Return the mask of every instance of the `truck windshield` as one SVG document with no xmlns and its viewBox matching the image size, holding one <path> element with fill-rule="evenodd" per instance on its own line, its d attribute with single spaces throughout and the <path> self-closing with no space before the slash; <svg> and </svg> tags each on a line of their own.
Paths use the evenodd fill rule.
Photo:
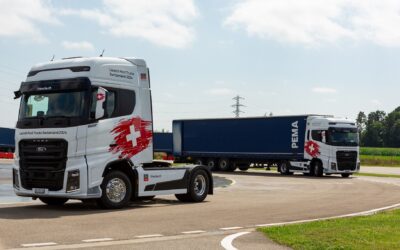
<svg viewBox="0 0 400 250">
<path fill-rule="evenodd" d="M 37 118 L 41 117 L 45 118 L 58 117 L 66 117 L 64 118 L 77 117 L 82 116 L 84 112 L 84 99 L 85 91 L 77 91 L 75 92 L 57 92 L 34 94 L 30 94 L 28 93 L 23 96 L 20 110 L 19 119 L 30 118 Z"/>
<path fill-rule="evenodd" d="M 355 128 L 329 128 L 328 133 L 327 140 L 328 138 L 327 142 L 329 145 L 340 146 L 358 146 L 359 144 L 359 137 L 358 130 Z"/>
</svg>

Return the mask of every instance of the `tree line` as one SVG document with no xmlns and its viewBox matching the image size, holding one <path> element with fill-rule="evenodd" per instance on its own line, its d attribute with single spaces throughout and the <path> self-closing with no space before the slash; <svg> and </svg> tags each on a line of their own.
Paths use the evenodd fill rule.
<svg viewBox="0 0 400 250">
<path fill-rule="evenodd" d="M 400 107 L 398 107 L 391 112 L 387 114 L 383 111 L 379 110 L 371 112 L 367 115 L 362 111 L 358 113 L 356 121 L 358 128 L 360 132 L 360 142 L 361 146 L 374 147 L 400 147 Z"/>
</svg>

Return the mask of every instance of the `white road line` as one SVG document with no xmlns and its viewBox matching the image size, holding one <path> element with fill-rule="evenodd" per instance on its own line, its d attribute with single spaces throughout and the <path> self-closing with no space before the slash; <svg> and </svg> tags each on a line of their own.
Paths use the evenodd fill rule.
<svg viewBox="0 0 400 250">
<path fill-rule="evenodd" d="M 197 234 L 204 233 L 207 231 L 199 230 L 193 230 L 195 231 L 190 231 L 182 232 L 182 234 Z"/>
<path fill-rule="evenodd" d="M 361 216 L 372 215 L 382 211 L 388 210 L 400 207 L 400 203 L 396 204 L 392 205 L 375 209 L 360 212 L 342 215 L 320 218 L 304 220 L 300 220 L 287 222 L 275 223 L 264 224 L 254 225 L 257 227 L 264 227 L 279 226 L 293 224 L 298 224 L 302 223 L 318 221 L 343 218 Z"/>
<path fill-rule="evenodd" d="M 238 232 L 240 233 L 233 234 L 226 237 L 221 241 L 221 245 L 224 249 L 229 250 L 238 250 L 232 244 L 233 240 L 236 238 L 249 233 L 251 232 Z"/>
<path fill-rule="evenodd" d="M 149 238 L 160 237 L 164 236 L 161 234 L 153 234 L 149 235 L 144 235 L 134 236 L 137 238 Z"/>
<path fill-rule="evenodd" d="M 224 228 L 220 228 L 220 230 L 225 230 L 223 231 L 231 230 L 235 230 L 244 228 L 242 227 L 226 227 Z"/>
<path fill-rule="evenodd" d="M 57 245 L 58 244 L 54 242 L 46 242 L 42 243 L 35 243 L 25 244 L 21 244 L 22 247 L 37 247 L 52 246 Z"/>
<path fill-rule="evenodd" d="M 96 239 L 90 239 L 82 240 L 82 242 L 88 243 L 95 242 L 110 241 L 114 240 L 112 239 L 114 238 L 100 238 Z"/>
</svg>

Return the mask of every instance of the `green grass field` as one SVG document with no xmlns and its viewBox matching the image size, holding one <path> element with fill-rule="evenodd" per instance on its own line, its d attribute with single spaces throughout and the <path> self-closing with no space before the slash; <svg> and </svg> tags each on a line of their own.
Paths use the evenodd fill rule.
<svg viewBox="0 0 400 250">
<path fill-rule="evenodd" d="M 379 148 L 361 147 L 360 150 L 360 155 L 361 165 L 364 166 L 380 166 L 399 167 L 400 165 L 400 148 Z"/>
<path fill-rule="evenodd" d="M 283 226 L 260 228 L 259 231 L 263 232 L 271 239 L 280 244 L 288 246 L 296 250 L 343 249 L 365 250 L 374 249 L 386 250 L 400 249 L 400 210 L 394 210 L 370 216 L 357 217 L 322 221 Z"/>
</svg>

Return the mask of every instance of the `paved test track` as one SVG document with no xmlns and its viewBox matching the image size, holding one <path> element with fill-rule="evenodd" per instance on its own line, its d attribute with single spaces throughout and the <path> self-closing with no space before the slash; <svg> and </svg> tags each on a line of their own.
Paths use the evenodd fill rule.
<svg viewBox="0 0 400 250">
<path fill-rule="evenodd" d="M 0 205 L 0 248 L 17 248 L 30 243 L 54 242 L 60 245 L 82 244 L 82 240 L 88 239 L 111 238 L 110 246 L 92 245 L 92 247 L 119 249 L 123 246 L 130 249 L 172 248 L 179 249 L 221 249 L 219 243 L 230 231 L 220 229 L 236 227 L 252 228 L 256 225 L 261 224 L 327 217 L 363 211 L 394 204 L 400 202 L 400 185 L 384 183 L 358 177 L 350 178 L 331 177 L 317 178 L 305 177 L 301 175 L 287 176 L 261 172 L 253 173 L 223 173 L 215 174 L 234 180 L 234 184 L 226 188 L 217 188 L 214 195 L 209 197 L 203 203 L 180 203 L 172 196 L 160 197 L 151 202 L 139 202 L 126 209 L 120 210 L 99 210 L 92 206 L 88 206 L 79 202 L 69 202 L 64 207 L 56 208 L 47 207 L 39 202 Z M 170 236 L 161 241 L 162 237 L 146 239 L 137 236 L 154 235 Z M 181 233 L 196 230 L 206 231 L 197 235 Z"/>
</svg>

